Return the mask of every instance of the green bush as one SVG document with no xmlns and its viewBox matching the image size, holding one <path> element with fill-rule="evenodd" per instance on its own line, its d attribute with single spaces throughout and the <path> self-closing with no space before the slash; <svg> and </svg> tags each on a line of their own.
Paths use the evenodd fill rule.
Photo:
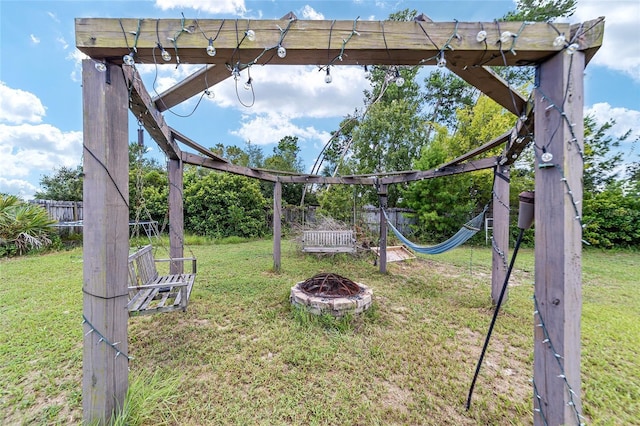
<svg viewBox="0 0 640 426">
<path fill-rule="evenodd" d="M 583 239 L 593 246 L 603 248 L 627 248 L 640 246 L 640 201 L 637 197 L 624 194 L 620 187 L 611 187 L 584 200 L 583 221 L 585 225 Z"/>
<path fill-rule="evenodd" d="M 216 172 L 204 172 L 194 169 L 190 169 L 185 172 L 184 207 L 185 215 L 184 222 L 186 230 L 199 235 L 217 238 L 223 238 L 233 236 L 247 238 L 261 237 L 267 233 L 266 210 L 268 203 L 260 191 L 259 182 L 242 176 Z"/>
</svg>

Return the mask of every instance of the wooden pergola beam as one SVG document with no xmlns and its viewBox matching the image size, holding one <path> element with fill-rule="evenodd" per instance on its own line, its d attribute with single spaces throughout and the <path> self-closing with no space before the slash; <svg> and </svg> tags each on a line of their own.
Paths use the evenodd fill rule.
<svg viewBox="0 0 640 426">
<path fill-rule="evenodd" d="M 166 123 L 162 114 L 156 107 L 144 85 L 137 70 L 133 67 L 129 66 L 123 66 L 122 69 L 125 79 L 130 88 L 130 103 L 129 107 L 131 111 L 138 119 L 147 131 L 169 158 L 174 160 L 180 158 L 180 150 L 177 144 L 173 140 L 169 126 Z"/>
<path fill-rule="evenodd" d="M 230 77 L 228 70 L 224 67 L 213 65 L 207 65 L 202 68 L 193 74 L 152 99 L 159 111 L 165 111 L 179 104 L 197 94 Z"/>
<path fill-rule="evenodd" d="M 249 168 L 232 164 L 224 161 L 217 161 L 207 157 L 203 157 L 198 155 L 186 152 L 182 152 L 181 155 L 183 163 L 209 168 L 215 170 L 222 171 L 263 180 L 273 182 L 277 181 L 277 176 L 275 175 Z"/>
<path fill-rule="evenodd" d="M 259 64 L 306 65 L 326 65 L 336 57 L 335 65 L 404 65 L 435 64 L 437 56 L 443 51 L 448 61 L 458 64 L 477 65 L 517 65 L 538 63 L 563 49 L 552 45 L 557 30 L 545 23 L 499 22 L 478 22 L 419 22 L 328 20 L 294 20 L 281 43 L 288 50 L 285 58 L 275 57 L 275 49 L 281 37 L 281 30 L 288 27 L 290 20 L 251 20 L 187 19 L 183 22 L 179 19 L 147 19 L 77 18 L 75 22 L 77 48 L 92 58 L 104 58 L 117 63 L 131 50 L 137 31 L 136 60 L 142 63 L 163 63 L 157 45 L 159 40 L 173 56 L 169 63 L 175 64 L 178 56 L 181 63 L 215 64 L 219 65 L 255 62 Z M 210 42 L 203 34 L 217 37 L 214 43 L 217 53 L 210 57 L 205 51 Z M 585 37 L 586 43 L 580 47 L 588 50 L 601 42 L 601 37 Z M 501 33 L 506 32 L 519 35 L 503 45 L 499 40 Z M 569 35 L 570 24 L 558 23 L 554 27 Z M 247 29 L 253 30 L 257 36 L 253 42 L 243 37 Z M 483 28 L 487 33 L 486 43 L 477 41 L 476 36 Z M 602 34 L 603 23 L 597 23 L 595 33 Z M 265 54 L 265 48 L 275 48 Z M 341 60 L 337 59 L 343 53 Z"/>
<path fill-rule="evenodd" d="M 485 66 L 473 67 L 456 65 L 449 60 L 446 67 L 468 83 L 477 88 L 507 110 L 517 116 L 522 115 L 526 109 L 527 99 L 510 85 L 504 79 L 491 69 Z"/>
<path fill-rule="evenodd" d="M 458 164 L 450 165 L 433 169 L 426 171 L 416 171 L 410 174 L 402 176 L 392 176 L 379 179 L 379 184 L 393 184 L 402 183 L 452 175 L 492 168 L 499 164 L 500 156 L 494 156 Z"/>
<path fill-rule="evenodd" d="M 472 150 L 463 155 L 456 158 L 438 167 L 439 169 L 444 168 L 458 164 L 471 158 L 475 157 L 496 147 L 506 143 L 511 139 L 513 133 L 513 129 L 488 142 L 479 147 Z"/>
<path fill-rule="evenodd" d="M 173 138 L 178 141 L 182 143 L 215 161 L 226 163 L 229 161 L 217 155 L 208 149 L 199 144 L 176 130 L 170 127 L 170 131 Z"/>
</svg>

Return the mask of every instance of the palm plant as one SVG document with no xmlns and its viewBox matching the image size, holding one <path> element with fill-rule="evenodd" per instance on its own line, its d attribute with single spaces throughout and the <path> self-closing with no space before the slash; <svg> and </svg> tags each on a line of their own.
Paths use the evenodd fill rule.
<svg viewBox="0 0 640 426">
<path fill-rule="evenodd" d="M 0 247 L 4 246 L 5 251 L 13 251 L 13 249 L 19 254 L 25 254 L 29 249 L 38 248 L 52 243 L 49 237 L 50 227 L 55 221 L 50 219 L 45 209 L 39 206 L 23 202 L 17 197 L 12 195 L 0 194 Z"/>
</svg>

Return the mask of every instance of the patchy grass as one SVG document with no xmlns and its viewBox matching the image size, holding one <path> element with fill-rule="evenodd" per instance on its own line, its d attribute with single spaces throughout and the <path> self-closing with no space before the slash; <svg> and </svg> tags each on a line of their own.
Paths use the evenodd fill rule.
<svg viewBox="0 0 640 426">
<path fill-rule="evenodd" d="M 499 318 L 469 411 L 464 410 L 466 395 L 492 313 L 490 298 L 490 248 L 462 248 L 443 255 L 390 264 L 388 275 L 379 275 L 370 256 L 317 257 L 299 254 L 292 243 L 283 247 L 283 272 L 272 272 L 272 241 L 232 242 L 225 244 L 205 244 L 189 247 L 198 258 L 198 274 L 188 312 L 132 318 L 129 323 L 131 383 L 128 404 L 116 424 L 317 424 L 398 424 L 531 424 L 531 412 L 533 251 L 523 248 L 516 263 L 508 302 Z M 0 354 L 0 424 L 67 424 L 81 421 L 82 309 L 82 251 L 77 249 L 67 252 L 1 261 Z M 640 298 L 637 281 L 640 271 L 638 254 L 586 251 L 583 260 L 582 370 L 584 414 L 592 424 L 634 424 L 640 411 Z M 363 315 L 343 318 L 317 317 L 289 306 L 289 287 L 320 272 L 335 272 L 374 288 L 374 307 Z"/>
</svg>

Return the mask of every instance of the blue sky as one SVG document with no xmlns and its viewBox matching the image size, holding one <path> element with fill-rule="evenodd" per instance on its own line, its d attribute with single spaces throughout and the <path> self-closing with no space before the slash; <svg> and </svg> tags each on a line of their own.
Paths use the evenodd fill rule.
<svg viewBox="0 0 640 426">
<path fill-rule="evenodd" d="M 41 177 L 62 166 L 74 167 L 81 163 L 82 143 L 82 97 L 80 65 L 83 55 L 75 48 L 74 21 L 75 17 L 142 18 L 179 18 L 182 12 L 188 18 L 229 18 L 278 19 L 291 10 L 301 19 L 384 20 L 390 13 L 406 8 L 415 9 L 426 14 L 435 21 L 493 21 L 515 7 L 514 0 L 472 1 L 337 0 L 333 1 L 226 0 L 62 1 L 0 1 L 0 191 L 30 199 L 37 189 Z M 363 93 L 367 86 L 362 70 L 356 67 L 337 67 L 332 71 L 333 83 L 327 86 L 317 68 L 265 66 L 252 69 L 256 97 L 255 105 L 248 109 L 239 102 L 231 79 L 213 87 L 214 99 L 205 98 L 195 111 L 195 97 L 164 114 L 168 124 L 208 148 L 218 143 L 243 147 L 248 139 L 269 155 L 278 140 L 287 135 L 298 136 L 306 168 L 310 168 L 321 149 L 344 116 L 362 105 Z M 592 114 L 601 122 L 614 118 L 618 123 L 611 132 L 618 135 L 631 128 L 636 139 L 640 133 L 640 0 L 578 0 L 578 10 L 568 22 L 579 22 L 606 16 L 604 44 L 585 71 L 585 112 Z M 147 65 L 138 67 L 150 93 L 163 91 L 199 68 L 189 65 L 157 67 Z M 638 161 L 639 149 L 630 142 L 622 147 L 630 161 Z M 153 142 L 149 142 L 154 149 L 149 153 L 162 161 L 163 157 Z M 132 117 L 129 140 L 136 140 L 135 121 Z M 192 114 L 188 119 L 178 116 Z"/>
</svg>

